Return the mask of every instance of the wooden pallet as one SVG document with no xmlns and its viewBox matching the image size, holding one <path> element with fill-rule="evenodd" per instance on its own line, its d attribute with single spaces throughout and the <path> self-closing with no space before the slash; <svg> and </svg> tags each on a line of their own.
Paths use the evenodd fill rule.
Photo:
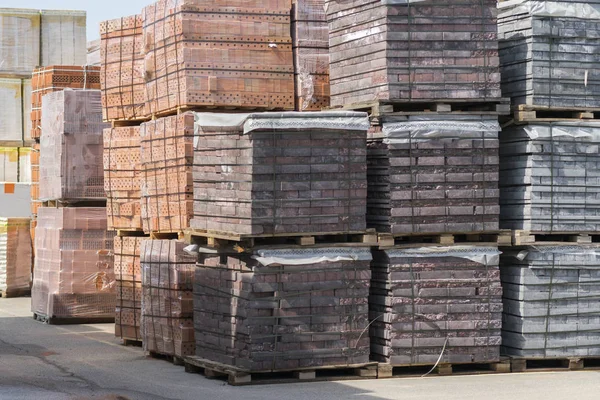
<svg viewBox="0 0 600 400">
<path fill-rule="evenodd" d="M 334 244 L 349 243 L 365 245 L 377 245 L 378 241 L 378 237 L 374 230 L 370 230 L 358 232 L 341 232 L 297 233 L 257 235 L 236 234 L 227 232 L 207 231 L 189 229 L 185 232 L 184 237 L 186 243 L 218 248 L 234 245 L 238 245 L 242 247 L 250 248 L 258 246 L 286 245 L 312 246 L 323 244 Z"/>
<path fill-rule="evenodd" d="M 511 357 L 510 362 L 511 372 L 531 372 L 554 371 L 574 371 L 596 369 L 600 369 L 600 357 L 566 357 L 562 358 L 558 357 L 545 358 L 527 357 Z"/>
<path fill-rule="evenodd" d="M 184 357 L 185 371 L 189 373 L 203 373 L 205 377 L 210 379 L 223 377 L 227 379 L 229 384 L 235 386 L 245 385 L 290 383 L 341 380 L 372 379 L 377 378 L 377 363 L 321 367 L 307 368 L 302 368 L 290 370 L 255 372 L 251 372 L 235 367 L 208 360 L 193 356 Z"/>
<path fill-rule="evenodd" d="M 148 351 L 144 353 L 148 357 L 156 359 L 165 360 L 177 366 L 183 366 L 185 365 L 183 357 L 180 357 L 175 355 L 167 354 L 163 354 L 155 352 Z"/>
<path fill-rule="evenodd" d="M 40 201 L 40 207 L 60 208 L 75 207 L 106 207 L 106 199 L 65 199 L 61 200 L 50 200 Z"/>
<path fill-rule="evenodd" d="M 74 324 L 72 325 L 89 324 L 114 323 L 115 320 L 114 317 L 84 318 L 71 318 L 49 317 L 49 316 L 37 313 L 33 313 L 33 319 L 37 321 L 51 325 L 65 325 Z"/>
<path fill-rule="evenodd" d="M 278 111 L 282 112 L 291 111 L 280 107 L 261 107 L 235 106 L 201 105 L 196 106 L 179 106 L 158 112 L 152 113 L 151 120 L 156 120 L 161 118 L 179 115 L 189 112 L 196 112 L 205 113 L 210 112 L 229 113 L 233 114 L 243 112 L 274 112 Z"/>
<path fill-rule="evenodd" d="M 145 118 L 140 117 L 138 118 L 126 120 L 112 120 L 106 121 L 104 122 L 110 123 L 112 128 L 128 127 L 137 126 L 141 125 L 142 123 L 150 121 L 150 118 L 144 117 Z"/>
<path fill-rule="evenodd" d="M 492 243 L 501 246 L 511 246 L 511 230 L 499 230 L 501 231 L 464 233 L 427 233 L 405 234 L 390 234 L 384 233 L 378 235 L 378 245 L 380 249 L 390 248 L 396 246 L 416 244 L 429 244 L 450 245 L 464 243 Z"/>
<path fill-rule="evenodd" d="M 139 229 L 117 229 L 116 232 L 117 232 L 117 236 L 122 237 L 149 237 L 143 230 Z"/>
<path fill-rule="evenodd" d="M 463 375 L 471 375 L 501 373 L 507 373 L 511 372 L 511 364 L 509 359 L 504 358 L 497 362 L 460 364 L 442 363 L 434 367 L 434 365 L 416 365 L 412 364 L 408 365 L 396 365 L 381 363 L 378 365 L 377 374 L 378 379 L 423 376 L 429 374 L 434 376 Z"/>
<path fill-rule="evenodd" d="M 5 298 L 27 297 L 31 296 L 31 289 L 18 289 L 14 290 L 10 290 L 0 291 L 0 297 Z"/>
<path fill-rule="evenodd" d="M 154 231 L 149 234 L 150 239 L 155 240 L 182 240 L 186 237 L 184 232 L 160 232 Z"/>
<path fill-rule="evenodd" d="M 521 230 L 513 230 L 511 236 L 512 246 L 523 246 L 537 244 L 546 244 L 546 245 L 563 243 L 588 244 L 600 242 L 600 232 L 536 232 Z"/>
<path fill-rule="evenodd" d="M 575 107 L 571 108 L 561 107 L 534 106 L 526 105 L 517 105 L 513 111 L 513 121 L 518 124 L 534 122 L 561 122 L 589 120 L 596 120 L 600 119 L 600 108 L 581 108 Z"/>
<path fill-rule="evenodd" d="M 363 111 L 369 113 L 370 117 L 425 115 L 443 114 L 462 115 L 490 115 L 497 116 L 510 114 L 510 100 L 505 98 L 490 100 L 483 99 L 461 100 L 454 99 L 416 100 L 376 101 L 371 102 L 350 104 L 342 107 L 332 107 L 331 110 L 344 110 Z"/>
<path fill-rule="evenodd" d="M 122 341 L 122 344 L 125 346 L 130 346 L 141 347 L 143 343 L 142 342 L 141 338 L 131 338 L 121 337 Z"/>
</svg>

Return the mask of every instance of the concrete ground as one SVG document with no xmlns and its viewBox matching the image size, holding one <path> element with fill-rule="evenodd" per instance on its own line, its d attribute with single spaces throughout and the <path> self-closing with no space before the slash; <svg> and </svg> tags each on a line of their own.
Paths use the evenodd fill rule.
<svg viewBox="0 0 600 400">
<path fill-rule="evenodd" d="M 174 366 L 165 361 L 145 358 L 141 348 L 123 346 L 113 337 L 113 324 L 61 326 L 50 326 L 34 321 L 29 310 L 29 299 L 0 299 L 0 399 L 54 400 L 71 399 L 139 400 L 166 399 L 204 399 L 215 400 L 228 399 L 265 400 L 269 399 L 302 400 L 352 399 L 369 400 L 389 399 L 416 400 L 442 399 L 447 400 L 521 400 L 560 400 L 570 398 L 581 400 L 600 400 L 600 371 L 510 374 L 393 379 L 232 387 L 219 380 L 207 380 L 201 375 L 184 373 L 183 367 Z"/>
</svg>

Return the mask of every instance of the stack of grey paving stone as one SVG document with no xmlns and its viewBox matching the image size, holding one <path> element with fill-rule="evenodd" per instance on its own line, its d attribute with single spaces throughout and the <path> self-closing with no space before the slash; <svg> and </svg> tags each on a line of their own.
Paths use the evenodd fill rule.
<svg viewBox="0 0 600 400">
<path fill-rule="evenodd" d="M 504 308 L 502 337 L 503 343 L 503 350 L 507 355 L 534 358 L 569 357 L 578 356 L 600 356 L 600 245 L 562 245 L 560 246 L 541 246 L 521 248 L 505 252 L 501 258 L 501 275 L 504 292 Z"/>
<path fill-rule="evenodd" d="M 384 122 L 382 132 L 370 134 L 368 142 L 368 194 L 367 217 L 368 227 L 394 234 L 481 232 L 498 230 L 500 208 L 499 203 L 498 174 L 499 165 L 498 150 L 498 134 L 500 130 L 497 117 L 485 116 L 434 115 L 430 116 L 413 116 Z"/>
<path fill-rule="evenodd" d="M 439 361 L 443 363 L 487 363 L 499 361 L 500 351 L 502 307 L 502 289 L 500 283 L 499 252 L 497 247 L 460 246 L 444 247 L 400 248 L 374 252 L 370 301 L 371 339 L 371 353 L 374 360 L 397 366 L 432 365 Z"/>
<path fill-rule="evenodd" d="M 265 372 L 334 366 L 339 367 L 369 363 L 368 305 L 371 252 L 369 248 L 351 247 L 333 247 L 333 248 L 267 249 L 254 250 L 252 254 L 201 254 L 196 270 L 194 289 L 194 319 L 197 356 L 207 360 L 233 366 L 249 372 Z"/>
<path fill-rule="evenodd" d="M 194 216 L 190 227 L 200 230 L 252 235 L 359 232 L 366 230 L 366 140 L 369 123 L 366 113 L 342 112 L 292 113 L 223 114 L 196 113 L 196 124 L 193 177 L 194 181 Z"/>
<path fill-rule="evenodd" d="M 501 228 L 516 229 L 539 232 L 595 232 L 600 230 L 600 154 L 598 150 L 600 145 L 600 122 L 556 122 L 511 126 L 503 131 L 501 135 L 500 161 L 501 213 Z"/>
<path fill-rule="evenodd" d="M 497 15 L 496 0 L 448 0 L 444 1 L 370 0 L 325 0 L 329 28 L 331 106 L 343 106 L 376 101 L 420 101 L 445 99 L 470 101 L 497 100 L 501 97 L 497 33 Z"/>
<path fill-rule="evenodd" d="M 502 91 L 504 96 L 512 97 L 513 104 L 524 104 L 532 106 L 561 107 L 600 107 L 600 71 L 597 66 L 600 61 L 600 1 L 546 1 L 522 0 L 522 1 L 499 2 L 498 30 L 502 78 Z"/>
</svg>

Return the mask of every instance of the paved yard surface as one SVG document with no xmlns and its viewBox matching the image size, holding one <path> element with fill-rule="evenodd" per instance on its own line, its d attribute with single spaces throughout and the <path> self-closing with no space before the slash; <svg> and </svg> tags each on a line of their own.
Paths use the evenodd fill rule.
<svg viewBox="0 0 600 400">
<path fill-rule="evenodd" d="M 305 400 L 351 399 L 364 400 L 394 399 L 409 400 L 538 400 L 560 400 L 571 398 L 582 400 L 600 400 L 600 371 L 514 374 L 396 379 L 238 387 L 231 387 L 218 380 L 207 380 L 203 376 L 185 373 L 182 367 L 177 367 L 164 361 L 145 358 L 140 348 L 121 346 L 113 334 L 113 326 L 109 324 L 65 326 L 49 326 L 34 321 L 29 310 L 29 299 L 0 299 L 0 399 L 34 399 L 38 400 L 87 399 L 123 400 L 184 399 Z"/>
</svg>

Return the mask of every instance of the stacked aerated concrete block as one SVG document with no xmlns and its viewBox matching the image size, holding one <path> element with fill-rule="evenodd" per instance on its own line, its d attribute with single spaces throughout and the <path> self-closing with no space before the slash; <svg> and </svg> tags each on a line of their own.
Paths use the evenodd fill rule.
<svg viewBox="0 0 600 400">
<path fill-rule="evenodd" d="M 369 268 L 371 253 L 369 248 L 334 247 L 330 248 L 277 249 L 256 249 L 250 254 L 201 254 L 194 283 L 194 320 L 196 340 L 196 354 L 201 358 L 237 367 L 248 372 L 292 370 L 300 368 L 355 365 L 369 362 L 368 309 L 368 297 L 371 274 Z"/>
<path fill-rule="evenodd" d="M 32 253 L 33 249 L 31 240 L 30 229 L 30 219 L 26 218 L 0 218 L 0 290 L 4 296 L 26 295 L 30 293 L 31 285 L 32 259 Z"/>
<path fill-rule="evenodd" d="M 398 101 L 455 100 L 497 100 L 501 97 L 496 19 L 497 18 L 496 0 L 455 0 L 440 2 L 420 2 L 365 0 L 325 0 L 330 36 L 331 106 L 341 106 L 383 100 Z"/>
<path fill-rule="evenodd" d="M 292 32 L 296 86 L 296 111 L 318 111 L 330 105 L 329 97 L 330 93 L 329 86 L 329 31 L 324 6 L 324 0 L 296 0 L 292 12 Z"/>
<path fill-rule="evenodd" d="M 290 22 L 291 0 L 250 1 L 244 0 L 217 0 L 209 4 L 198 0 L 184 0 L 174 3 L 168 0 L 161 0 L 143 9 L 146 90 L 148 113 L 153 115 L 173 112 L 180 108 L 204 106 L 254 109 L 265 109 L 294 110 L 294 68 Z"/>
<path fill-rule="evenodd" d="M 141 328 L 142 286 L 142 278 L 140 262 L 140 256 L 143 242 L 146 238 L 137 236 L 127 237 L 116 236 L 114 239 L 114 260 L 115 282 L 116 301 L 115 320 L 115 336 L 131 340 L 138 341 L 142 341 Z"/>
<path fill-rule="evenodd" d="M 141 210 L 143 230 L 147 233 L 156 232 L 181 232 L 189 227 L 189 222 L 192 217 L 193 197 L 192 190 L 193 186 L 192 175 L 194 128 L 194 113 L 186 113 L 181 115 L 166 117 L 144 123 L 140 126 L 142 171 L 141 180 Z"/>
<path fill-rule="evenodd" d="M 100 91 L 96 90 L 65 90 L 44 95 L 42 121 L 43 134 L 40 143 L 40 182 L 40 200 L 102 200 L 107 198 L 104 189 L 103 156 L 103 129 L 109 125 L 102 123 L 100 97 Z"/>
<path fill-rule="evenodd" d="M 534 123 L 512 126 L 502 131 L 500 152 L 501 158 L 500 184 L 501 188 L 501 227 L 505 228 L 541 232 L 583 232 L 600 230 L 600 183 L 598 146 L 600 145 L 600 124 L 596 122 L 565 122 L 551 123 Z"/>
<path fill-rule="evenodd" d="M 411 248 L 399 248 L 374 252 L 370 300 L 371 340 L 371 355 L 374 360 L 395 365 L 432 365 L 438 362 L 458 364 L 465 363 L 483 363 L 499 361 L 500 353 L 502 310 L 502 289 L 500 284 L 499 257 L 498 247 L 457 246 L 449 247 L 417 247 Z"/>
<path fill-rule="evenodd" d="M 235 234 L 257 235 L 342 232 L 359 232 L 365 230 L 366 190 L 366 134 L 369 124 L 365 113 L 343 112 L 325 113 L 259 113 L 232 118 L 226 115 L 196 113 L 196 128 L 194 163 L 194 217 L 191 227 L 199 230 L 229 232 Z"/>
<path fill-rule="evenodd" d="M 141 189 L 142 171 L 140 137 L 140 127 L 136 126 L 129 127 L 105 128 L 103 137 L 104 145 L 104 188 L 107 198 L 107 212 L 109 229 L 133 231 L 138 231 L 142 230 L 141 207 Z"/>
<path fill-rule="evenodd" d="M 122 120 L 135 120 L 144 119 L 146 115 L 146 92 L 144 76 L 143 22 L 141 15 L 133 15 L 116 19 L 105 21 L 100 24 L 101 41 L 100 46 L 100 62 L 102 66 L 101 79 L 102 85 L 103 117 L 105 121 Z"/>
<path fill-rule="evenodd" d="M 142 245 L 141 256 L 142 280 L 142 338 L 145 350 L 154 353 L 169 355 L 180 357 L 194 355 L 195 350 L 193 316 L 193 306 L 192 293 L 197 257 L 186 254 L 183 249 L 186 245 L 182 242 L 173 240 L 145 240 Z"/>
<path fill-rule="evenodd" d="M 600 304 L 598 300 L 600 293 L 600 245 L 579 245 L 565 244 L 563 245 L 537 245 L 505 251 L 501 258 L 501 274 L 504 291 L 504 309 L 502 335 L 502 344 L 504 352 L 508 355 L 531 358 L 562 358 L 571 357 L 600 356 Z"/>
<path fill-rule="evenodd" d="M 500 43 L 500 57 L 502 68 L 502 90 L 504 95 L 512 98 L 513 104 L 534 106 L 571 108 L 592 107 L 600 107 L 600 71 L 597 67 L 598 60 L 597 55 L 600 50 L 600 12 L 597 1 L 564 1 L 542 2 L 526 0 L 518 2 L 499 2 L 498 28 Z"/>
<path fill-rule="evenodd" d="M 477 232 L 498 230 L 499 218 L 499 200 L 498 177 L 499 162 L 498 151 L 499 144 L 498 135 L 500 128 L 497 117 L 444 115 L 440 116 L 410 116 L 383 123 L 379 131 L 372 129 L 369 135 L 368 152 L 368 199 L 367 222 L 369 227 L 392 234 Z"/>
<path fill-rule="evenodd" d="M 68 319 L 73 318 L 100 319 L 104 320 L 114 318 L 115 302 L 115 284 L 112 253 L 114 232 L 107 231 L 106 210 L 102 207 L 58 208 L 43 207 L 39 209 L 37 222 L 35 243 L 36 253 L 32 292 L 32 310 L 34 314 L 49 318 Z"/>
</svg>

